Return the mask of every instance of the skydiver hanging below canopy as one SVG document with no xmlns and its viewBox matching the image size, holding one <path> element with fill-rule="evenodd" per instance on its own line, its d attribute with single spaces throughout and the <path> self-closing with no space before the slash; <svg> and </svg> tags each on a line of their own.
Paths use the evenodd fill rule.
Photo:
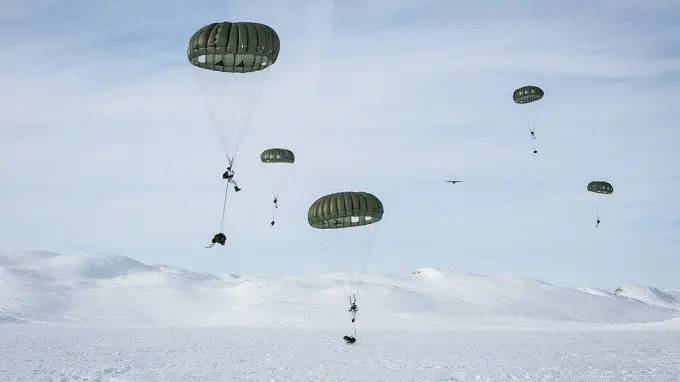
<svg viewBox="0 0 680 382">
<path fill-rule="evenodd" d="M 356 315 L 358 310 L 356 303 L 357 298 L 356 294 L 353 294 L 349 296 L 348 297 L 350 305 L 349 311 L 351 314 L 351 321 L 354 325 L 356 319 Z M 343 336 L 343 338 L 347 343 L 352 344 L 356 342 L 356 327 L 354 327 L 354 336 L 347 335 Z"/>
<path fill-rule="evenodd" d="M 220 232 L 220 233 L 215 234 L 215 235 L 212 240 L 210 245 L 206 246 L 206 248 L 211 248 L 216 244 L 220 244 L 224 246 L 226 242 L 226 236 L 225 234 Z"/>
<path fill-rule="evenodd" d="M 532 141 L 535 141 L 536 140 L 535 131 L 535 124 L 531 126 L 528 125 Z M 535 157 L 538 153 L 535 142 L 534 142 L 534 146 L 533 153 Z M 528 120 L 527 123 L 528 124 Z"/>
<path fill-rule="evenodd" d="M 599 216 L 596 221 L 596 223 L 595 227 L 599 227 L 600 222 L 601 222 L 599 218 Z"/>
<path fill-rule="evenodd" d="M 351 322 L 354 323 L 356 318 L 356 316 L 358 309 L 356 303 L 356 294 L 352 294 L 354 295 L 349 296 L 350 307 L 349 311 L 351 314 Z"/>
<path fill-rule="evenodd" d="M 273 200 L 274 208 L 272 216 L 272 219 L 269 225 L 273 227 L 275 224 L 275 219 L 276 209 L 278 209 L 278 198 L 276 195 Z"/>
<path fill-rule="evenodd" d="M 232 168 L 233 164 L 233 158 L 229 158 L 229 164 L 227 168 L 227 169 L 222 176 L 229 183 L 234 185 L 234 190 L 237 192 L 241 190 L 241 188 L 239 188 L 237 183 L 233 179 L 233 178 L 235 174 Z"/>
</svg>

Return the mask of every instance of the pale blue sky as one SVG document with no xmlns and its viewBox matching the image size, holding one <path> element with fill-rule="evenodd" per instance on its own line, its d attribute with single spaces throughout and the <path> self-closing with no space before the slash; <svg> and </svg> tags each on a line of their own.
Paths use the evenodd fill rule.
<svg viewBox="0 0 680 382">
<path fill-rule="evenodd" d="M 581 0 L 556 4 L 543 1 L 356 0 L 260 1 L 56 1 L 8 0 L 0 13 L 0 104 L 0 247 L 6 249 L 41 249 L 59 252 L 92 251 L 123 254 L 148 263 L 166 263 L 203 271 L 285 275 L 325 273 L 329 267 L 313 229 L 307 227 L 306 209 L 319 195 L 342 190 L 365 190 L 381 198 L 386 211 L 368 268 L 372 272 L 405 273 L 417 267 L 439 267 L 448 271 L 536 277 L 559 285 L 611 288 L 630 281 L 665 288 L 680 287 L 680 176 L 680 80 L 680 3 L 675 1 Z M 230 201 L 229 248 L 202 249 L 218 228 L 222 194 L 222 152 L 186 54 L 187 39 L 202 25 L 223 20 L 264 22 L 279 32 L 282 48 L 238 157 L 237 176 L 244 190 Z M 298 159 L 286 193 L 282 194 L 277 228 L 269 229 L 270 193 L 259 158 L 262 149 L 274 146 L 291 147 Z M 527 83 L 542 86 L 547 96 L 527 112 L 535 121 L 540 157 L 534 157 L 520 107 L 511 101 L 512 90 Z M 610 180 L 616 192 L 604 201 L 585 192 L 585 184 L 594 179 Z M 441 182 L 449 176 L 467 180 L 452 187 Z M 593 228 L 597 208 L 602 208 L 602 227 Z"/>
</svg>

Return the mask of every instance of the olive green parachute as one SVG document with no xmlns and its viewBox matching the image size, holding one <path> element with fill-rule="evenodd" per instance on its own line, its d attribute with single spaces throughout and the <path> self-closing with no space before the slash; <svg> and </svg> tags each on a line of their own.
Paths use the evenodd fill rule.
<svg viewBox="0 0 680 382">
<path fill-rule="evenodd" d="M 263 70 L 275 63 L 278 57 L 280 46 L 280 41 L 276 32 L 270 27 L 264 24 L 249 22 L 221 22 L 207 25 L 196 31 L 189 41 L 187 56 L 192 65 L 205 69 L 216 71 L 238 73 L 245 73 Z"/>
<path fill-rule="evenodd" d="M 278 205 L 280 193 L 284 192 L 288 185 L 295 160 L 295 156 L 292 150 L 280 148 L 272 148 L 264 150 L 261 154 L 261 162 L 265 165 L 264 169 L 266 173 L 266 178 L 270 184 L 273 199 L 273 203 L 270 224 L 273 228 L 276 221 L 276 213 L 280 207 Z"/>
<path fill-rule="evenodd" d="M 587 186 L 587 191 L 595 193 L 604 194 L 612 194 L 614 190 L 612 185 L 609 183 L 605 181 L 591 181 Z"/>
<path fill-rule="evenodd" d="M 331 229 L 344 228 L 368 225 L 379 222 L 382 218 L 384 211 L 382 202 L 372 194 L 364 192 L 340 192 L 321 197 L 312 204 L 308 211 L 308 222 L 311 227 L 319 229 Z"/>
<path fill-rule="evenodd" d="M 281 148 L 271 148 L 264 150 L 261 154 L 261 159 L 262 163 L 289 163 L 291 164 L 295 162 L 295 157 L 294 153 L 290 150 Z"/>
<path fill-rule="evenodd" d="M 269 72 L 278 58 L 280 50 L 280 41 L 276 32 L 269 26 L 253 22 L 231 22 L 225 21 L 207 25 L 197 30 L 189 40 L 187 52 L 187 57 L 192 66 L 204 99 L 215 126 L 222 149 L 230 163 L 236 156 L 246 133 L 249 129 L 252 116 L 268 77 Z"/>
<path fill-rule="evenodd" d="M 280 48 L 279 36 L 270 26 L 253 22 L 233 22 L 224 21 L 209 24 L 198 29 L 189 39 L 187 51 L 187 58 L 196 76 L 197 82 L 205 101 L 226 160 L 225 167 L 232 167 L 246 134 L 250 127 L 252 116 L 268 77 L 269 72 L 279 56 Z M 222 231 L 227 203 L 228 185 L 226 184 L 220 233 Z"/>
<path fill-rule="evenodd" d="M 520 104 L 524 104 L 533 102 L 542 99 L 544 95 L 544 91 L 540 88 L 532 85 L 527 85 L 529 86 L 524 86 L 517 89 L 513 92 L 513 99 L 515 103 Z"/>
<path fill-rule="evenodd" d="M 384 212 L 383 204 L 375 195 L 365 192 L 339 192 L 319 197 L 308 209 L 308 222 L 311 227 L 315 228 L 321 242 L 323 250 L 326 254 L 335 274 L 336 280 L 343 289 L 347 298 L 346 302 L 349 309 L 355 303 L 361 304 L 362 300 L 358 298 L 360 289 L 366 275 L 366 261 L 372 251 L 372 245 L 377 234 Z M 351 313 L 351 321 L 356 338 L 355 316 Z"/>
</svg>

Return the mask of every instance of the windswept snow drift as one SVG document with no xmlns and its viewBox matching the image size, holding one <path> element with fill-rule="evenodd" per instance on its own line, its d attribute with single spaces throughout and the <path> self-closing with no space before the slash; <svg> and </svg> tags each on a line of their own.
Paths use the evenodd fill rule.
<svg viewBox="0 0 680 382">
<path fill-rule="evenodd" d="M 62 255 L 48 252 L 14 251 L 0 255 L 0 323 L 33 322 L 65 322 L 188 325 L 215 325 L 260 327 L 277 326 L 308 328 L 328 328 L 349 323 L 345 293 L 331 275 L 312 277 L 245 277 L 230 275 L 225 277 L 162 265 L 148 265 L 124 256 L 77 254 Z M 364 328 L 448 328 L 462 325 L 511 325 L 545 323 L 625 323 L 658 322 L 680 317 L 678 300 L 672 293 L 644 287 L 626 287 L 624 293 L 611 294 L 590 288 L 578 290 L 556 286 L 535 279 L 473 275 L 450 275 L 440 269 L 420 268 L 405 276 L 368 275 L 358 300 L 359 310 L 356 322 Z"/>
</svg>

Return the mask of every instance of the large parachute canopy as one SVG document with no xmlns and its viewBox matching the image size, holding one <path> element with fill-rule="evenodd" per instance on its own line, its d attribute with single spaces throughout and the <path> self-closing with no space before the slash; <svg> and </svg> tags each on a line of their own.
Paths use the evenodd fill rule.
<svg viewBox="0 0 680 382">
<path fill-rule="evenodd" d="M 280 41 L 276 32 L 268 25 L 252 22 L 230 22 L 226 21 L 207 25 L 196 31 L 189 41 L 187 53 L 187 58 L 192 65 L 220 139 L 227 159 L 235 157 L 250 123 L 250 120 L 271 67 L 276 61 L 279 55 Z"/>
<path fill-rule="evenodd" d="M 515 103 L 520 104 L 524 104 L 533 102 L 542 99 L 544 95 L 544 91 L 540 88 L 536 86 L 531 85 L 527 85 L 516 89 L 513 93 L 513 99 Z"/>
<path fill-rule="evenodd" d="M 608 182 L 604 181 L 591 181 L 587 186 L 587 191 L 595 193 L 604 194 L 612 194 L 614 190 L 613 186 Z"/>
<path fill-rule="evenodd" d="M 384 212 L 382 202 L 372 194 L 364 192 L 340 192 L 321 197 L 312 204 L 308 211 L 308 222 L 311 227 L 319 229 L 340 229 L 367 225 L 376 223 L 380 221 Z"/>
</svg>

